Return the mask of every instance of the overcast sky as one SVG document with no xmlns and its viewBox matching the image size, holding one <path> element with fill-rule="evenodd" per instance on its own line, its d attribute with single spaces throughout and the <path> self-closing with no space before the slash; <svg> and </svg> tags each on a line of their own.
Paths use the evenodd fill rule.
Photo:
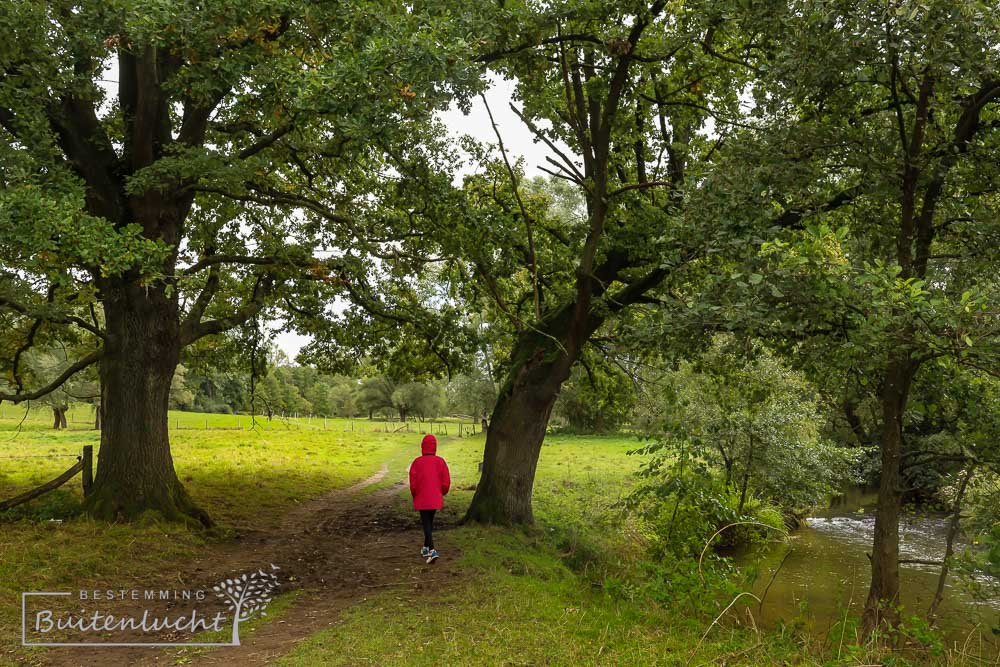
<svg viewBox="0 0 1000 667">
<path fill-rule="evenodd" d="M 502 136 L 505 147 L 512 162 L 522 156 L 525 160 L 525 171 L 530 176 L 544 174 L 537 167 L 545 164 L 545 158 L 551 151 L 543 144 L 536 142 L 530 131 L 509 108 L 513 93 L 513 83 L 505 80 L 498 80 L 486 93 L 487 102 Z M 496 145 L 496 137 L 483 103 L 477 97 L 469 115 L 464 115 L 456 106 L 441 115 L 454 139 L 467 134 L 480 141 Z M 276 344 L 293 360 L 300 349 L 311 339 L 288 331 L 277 334 Z"/>
</svg>

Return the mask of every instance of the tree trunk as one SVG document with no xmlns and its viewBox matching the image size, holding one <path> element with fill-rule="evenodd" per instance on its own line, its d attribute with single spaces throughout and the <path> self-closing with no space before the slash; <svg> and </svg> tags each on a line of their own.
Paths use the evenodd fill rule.
<svg viewBox="0 0 1000 667">
<path fill-rule="evenodd" d="M 176 302 L 160 288 L 145 288 L 133 283 L 108 281 L 103 294 L 109 345 L 100 365 L 103 418 L 99 461 L 92 491 L 84 505 L 93 516 L 106 519 L 133 519 L 148 511 L 158 512 L 169 520 L 197 521 L 206 526 L 212 525 L 209 517 L 192 502 L 178 479 L 174 469 L 168 435 L 168 401 L 171 382 L 180 356 L 179 320 Z"/>
<path fill-rule="evenodd" d="M 94 430 L 101 430 L 102 416 L 102 403 L 98 402 L 95 405 L 95 423 Z"/>
<path fill-rule="evenodd" d="M 53 406 L 52 408 L 54 420 L 53 427 L 54 430 L 59 430 L 62 426 L 61 412 L 61 408 L 57 406 Z"/>
<path fill-rule="evenodd" d="M 484 457 L 483 473 L 466 516 L 467 520 L 504 525 L 533 523 L 532 490 L 537 461 L 549 418 L 560 387 L 548 385 L 541 387 L 521 387 L 499 397 L 491 419 L 491 427 L 487 432 Z"/>
<path fill-rule="evenodd" d="M 590 322 L 565 322 L 567 335 L 558 337 L 562 344 L 557 345 L 550 337 L 534 331 L 521 335 L 512 353 L 511 372 L 498 398 L 490 420 L 486 438 L 482 476 L 465 518 L 475 522 L 506 525 L 533 523 L 532 490 L 537 462 L 549 419 L 561 387 L 579 356 L 582 343 L 598 325 Z"/>
<path fill-rule="evenodd" d="M 751 422 L 749 429 L 749 438 L 747 460 L 746 460 L 744 473 L 741 485 L 741 492 L 737 510 L 737 514 L 742 515 L 747 498 L 749 484 L 753 462 L 754 452 L 754 443 L 752 431 L 753 426 Z"/>
<path fill-rule="evenodd" d="M 890 359 L 882 392 L 883 432 L 881 452 L 881 471 L 871 559 L 872 573 L 869 592 L 862 621 L 863 636 L 866 637 L 882 625 L 891 630 L 899 624 L 900 581 L 899 574 L 899 517 L 901 512 L 903 492 L 900 472 L 902 453 L 902 419 L 916 367 L 907 357 Z"/>
<path fill-rule="evenodd" d="M 945 585 L 950 569 L 950 562 L 954 554 L 954 542 L 959 532 L 962 506 L 967 487 L 974 473 L 975 467 L 968 467 L 957 491 L 946 539 L 946 547 L 934 597 L 928 609 L 927 618 L 932 623 L 936 620 L 937 610 L 943 599 Z"/>
<path fill-rule="evenodd" d="M 718 444 L 717 447 L 723 460 L 725 473 L 725 479 L 724 481 L 725 489 L 728 490 L 732 487 L 734 466 L 735 463 L 734 458 L 727 455 L 725 448 Z"/>
</svg>

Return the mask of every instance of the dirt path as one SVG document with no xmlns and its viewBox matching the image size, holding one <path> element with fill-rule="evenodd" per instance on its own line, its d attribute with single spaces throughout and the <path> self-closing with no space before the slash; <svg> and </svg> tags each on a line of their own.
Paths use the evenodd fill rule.
<svg viewBox="0 0 1000 667">
<path fill-rule="evenodd" d="M 176 590 L 208 590 L 220 580 L 274 564 L 280 567 L 281 593 L 299 591 L 295 602 L 277 620 L 269 621 L 243 637 L 240 646 L 211 649 L 115 648 L 53 648 L 40 657 L 40 664 L 66 666 L 152 665 L 173 664 L 181 657 L 185 665 L 263 665 L 291 651 L 298 642 L 334 623 L 343 610 L 386 588 L 397 588 L 417 596 L 458 575 L 453 552 L 429 567 L 417 554 L 422 540 L 416 519 L 401 512 L 397 494 L 405 486 L 405 481 L 368 493 L 361 493 L 367 487 L 383 480 L 389 471 L 385 465 L 378 473 L 352 486 L 303 504 L 288 514 L 276 529 L 248 533 L 202 560 L 195 561 L 171 583 Z M 448 545 L 446 535 L 438 547 Z"/>
</svg>

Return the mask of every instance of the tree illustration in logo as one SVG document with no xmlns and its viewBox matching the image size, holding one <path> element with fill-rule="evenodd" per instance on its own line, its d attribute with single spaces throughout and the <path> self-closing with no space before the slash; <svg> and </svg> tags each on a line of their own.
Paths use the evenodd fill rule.
<svg viewBox="0 0 1000 667">
<path fill-rule="evenodd" d="M 249 574 L 244 574 L 233 579 L 228 579 L 212 587 L 217 596 L 225 600 L 228 608 L 233 614 L 232 645 L 240 645 L 239 625 L 253 616 L 257 611 L 266 616 L 264 610 L 272 600 L 272 593 L 278 586 L 278 580 L 274 572 L 280 568 L 272 564 L 270 573 L 262 570 Z"/>
</svg>

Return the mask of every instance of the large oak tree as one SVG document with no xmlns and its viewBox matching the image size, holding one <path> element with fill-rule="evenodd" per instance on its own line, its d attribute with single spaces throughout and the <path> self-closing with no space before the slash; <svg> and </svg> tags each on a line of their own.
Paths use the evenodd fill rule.
<svg viewBox="0 0 1000 667">
<path fill-rule="evenodd" d="M 551 412 L 561 388 L 588 345 L 599 345 L 602 335 L 643 308 L 656 307 L 665 287 L 710 246 L 713 230 L 690 206 L 689 196 L 710 168 L 719 143 L 730 134 L 739 115 L 739 98 L 755 36 L 739 33 L 739 3 L 599 3 L 545 5 L 507 3 L 491 10 L 495 27 L 477 59 L 491 71 L 516 83 L 516 114 L 550 155 L 541 167 L 576 193 L 575 199 L 525 182 L 503 143 L 503 128 L 497 127 L 498 150 L 482 158 L 482 169 L 464 182 L 464 212 L 444 249 L 462 260 L 452 267 L 458 283 L 473 286 L 480 306 L 492 314 L 491 321 L 509 329 L 498 399 L 489 422 L 482 476 L 467 515 L 470 520 L 497 523 L 530 523 L 533 519 L 531 500 L 536 464 Z"/>
<path fill-rule="evenodd" d="M 396 221 L 391 211 L 391 185 L 407 165 L 423 163 L 433 143 L 429 122 L 433 110 L 450 99 L 449 74 L 455 64 L 435 5 L 294 0 L 141 3 L 122 0 L 33 2 L 14 0 L 0 10 L 0 203 L 0 311 L 8 386 L 0 399 L 18 402 L 44 396 L 80 369 L 99 364 L 103 415 L 99 464 L 87 507 L 95 516 L 129 518 L 151 509 L 171 518 L 211 522 L 192 502 L 174 472 L 167 431 L 167 403 L 171 380 L 184 348 L 262 315 L 274 303 L 295 311 L 320 307 L 335 296 L 363 291 L 375 272 L 367 257 L 352 251 L 358 239 L 390 241 Z M 46 386 L 26 387 L 21 359 L 34 344 L 63 338 L 89 351 Z"/>
</svg>

